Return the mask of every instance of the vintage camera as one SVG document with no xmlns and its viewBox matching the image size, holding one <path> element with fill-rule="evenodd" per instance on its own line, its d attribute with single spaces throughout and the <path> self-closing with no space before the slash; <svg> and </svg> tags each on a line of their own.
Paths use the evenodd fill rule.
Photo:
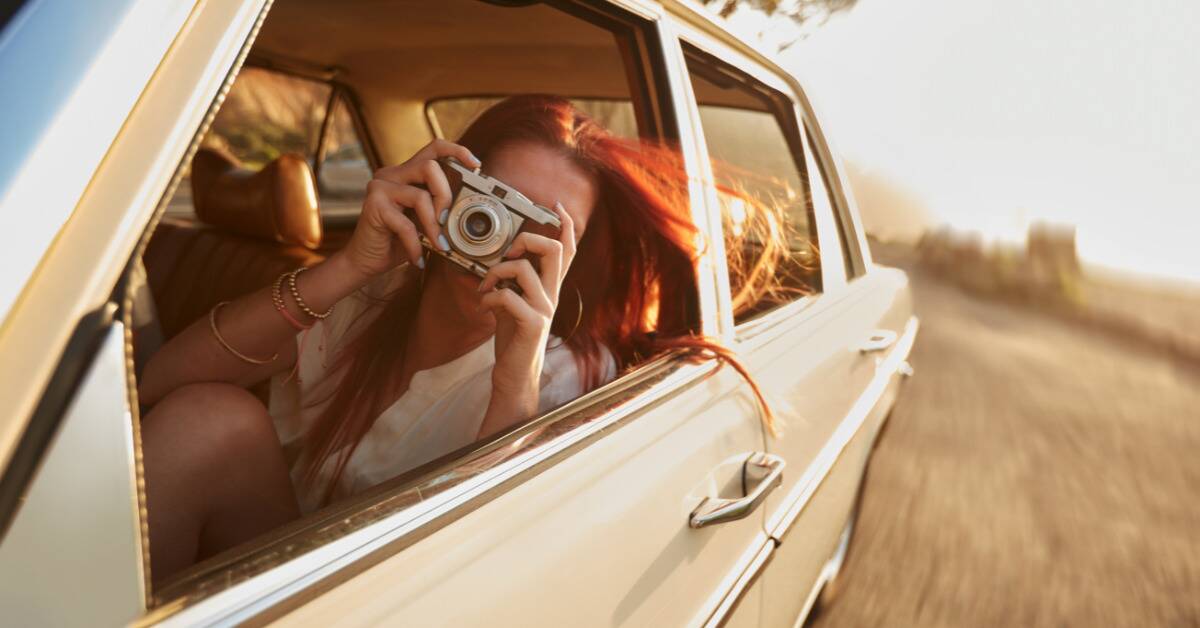
<svg viewBox="0 0 1200 628">
<path fill-rule="evenodd" d="M 451 251 L 443 251 L 422 235 L 421 242 L 427 249 L 444 257 L 471 273 L 482 278 L 491 267 L 500 262 L 526 221 L 561 229 L 561 221 L 555 212 L 534 203 L 514 188 L 492 177 L 483 174 L 479 169 L 470 170 L 451 156 L 439 161 L 449 181 L 453 197 L 447 221 L 442 227 L 450 246 Z"/>
</svg>

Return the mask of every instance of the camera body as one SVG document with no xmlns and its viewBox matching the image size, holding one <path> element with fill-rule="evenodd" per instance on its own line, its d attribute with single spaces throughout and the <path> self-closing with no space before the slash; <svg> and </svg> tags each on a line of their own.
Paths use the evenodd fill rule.
<svg viewBox="0 0 1200 628">
<path fill-rule="evenodd" d="M 482 278 L 490 268 L 502 260 L 525 221 L 530 220 L 541 225 L 550 225 L 557 229 L 561 229 L 561 221 L 555 212 L 531 201 L 517 190 L 493 177 L 483 174 L 480 169 L 469 169 L 452 157 L 438 160 L 450 184 L 453 197 L 447 220 L 442 229 L 450 246 L 449 252 L 432 245 L 423 234 L 420 241 L 427 249 L 449 260 L 465 270 Z"/>
</svg>

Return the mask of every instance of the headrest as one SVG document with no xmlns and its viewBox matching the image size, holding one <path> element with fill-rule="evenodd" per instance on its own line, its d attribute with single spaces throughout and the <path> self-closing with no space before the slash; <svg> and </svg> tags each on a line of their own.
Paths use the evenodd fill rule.
<svg viewBox="0 0 1200 628">
<path fill-rule="evenodd" d="M 193 202 L 197 218 L 206 224 L 247 236 L 315 249 L 321 245 L 322 233 L 314 176 L 305 159 L 293 153 L 282 155 L 256 172 L 242 168 L 231 158 L 215 150 L 202 148 L 193 159 L 191 174 Z"/>
</svg>

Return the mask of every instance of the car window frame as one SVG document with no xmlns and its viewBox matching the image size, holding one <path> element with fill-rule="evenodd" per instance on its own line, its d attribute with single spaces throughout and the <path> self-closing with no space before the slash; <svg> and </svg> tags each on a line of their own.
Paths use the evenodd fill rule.
<svg viewBox="0 0 1200 628">
<path fill-rule="evenodd" d="M 837 228 L 832 212 L 821 212 L 814 209 L 812 218 L 815 222 L 820 253 L 822 292 L 804 296 L 776 307 L 754 318 L 734 324 L 731 288 L 725 256 L 723 237 L 713 237 L 712 248 L 719 249 L 719 299 L 721 306 L 720 317 L 724 340 L 745 347 L 749 341 L 784 322 L 808 318 L 807 312 L 817 303 L 829 300 L 829 295 L 839 293 L 847 282 L 843 264 L 827 264 L 824 260 L 831 254 L 842 256 Z M 700 26 L 683 23 L 678 36 L 682 45 L 689 45 L 703 54 L 731 67 L 791 102 L 792 131 L 800 137 L 788 137 L 788 143 L 796 160 L 796 150 L 804 150 L 808 121 L 811 117 L 802 91 L 793 77 L 762 59 L 755 58 L 715 37 Z M 688 80 L 686 95 L 692 130 L 697 136 L 703 179 L 706 183 L 706 193 L 713 233 L 723 233 L 719 201 L 713 184 L 715 180 L 700 120 L 699 105 Z M 807 161 L 807 155 L 801 155 L 796 168 Z M 686 73 L 686 56 L 681 56 L 680 60 Z M 807 187 L 808 173 L 801 173 Z"/>
<path fill-rule="evenodd" d="M 374 488 L 340 505 L 280 528 L 231 555 L 219 555 L 149 594 L 146 622 L 172 618 L 188 621 L 237 621 L 278 616 L 312 596 L 389 557 L 519 485 L 632 420 L 665 399 L 682 393 L 720 367 L 718 362 L 685 350 L 673 350 L 639 364 L 617 379 L 550 412 L 448 455 Z M 561 0 L 550 4 L 585 8 L 589 14 L 600 11 L 629 25 L 639 39 L 641 61 L 655 104 L 653 115 L 665 138 L 687 144 L 686 133 L 669 125 L 679 117 L 675 86 L 681 77 L 671 66 L 670 57 L 678 51 L 663 12 L 615 1 Z M 181 178 L 180 173 L 212 123 L 212 113 L 197 130 L 191 147 L 148 224 L 152 229 Z M 443 481 L 446 474 L 515 444 L 521 445 L 499 463 L 449 482 Z M 698 326 L 711 325 L 714 313 L 699 296 Z M 321 528 L 321 522 L 346 522 L 358 515 L 351 530 Z M 696 162 L 685 155 L 684 166 L 690 181 L 697 179 Z M 701 293 L 715 289 L 700 273 L 695 289 Z M 691 189 L 692 212 L 703 211 L 704 205 Z M 236 64 L 221 92 L 227 91 L 242 65 Z M 295 544 L 302 535 L 310 535 L 310 547 Z M 246 49 L 253 45 L 253 35 L 243 44 Z M 143 252 L 146 236 L 135 255 Z"/>
</svg>

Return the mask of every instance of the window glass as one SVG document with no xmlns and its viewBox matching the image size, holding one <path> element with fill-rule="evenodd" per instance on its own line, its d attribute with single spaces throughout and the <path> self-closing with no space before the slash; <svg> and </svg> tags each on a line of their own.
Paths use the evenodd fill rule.
<svg viewBox="0 0 1200 628">
<path fill-rule="evenodd" d="M 343 96 L 336 100 L 329 122 L 323 150 L 323 157 L 318 166 L 318 185 L 321 210 L 323 215 L 356 215 L 360 212 L 367 184 L 371 179 L 373 173 L 357 131 L 348 104 Z"/>
<path fill-rule="evenodd" d="M 256 68 L 246 68 L 237 78 L 203 142 L 203 147 L 226 151 L 248 169 L 258 170 L 282 154 L 295 152 L 305 156 L 312 165 L 331 90 L 330 85 Z"/>
<path fill-rule="evenodd" d="M 809 177 L 799 145 L 791 100 L 733 69 L 689 47 L 688 65 L 723 216 L 735 322 L 742 322 L 821 289 L 816 229 L 807 183 Z"/>
<path fill-rule="evenodd" d="M 846 241 L 847 231 L 839 213 L 834 210 L 834 202 L 824 176 L 819 156 L 813 144 L 813 138 L 806 128 L 805 133 L 808 140 L 805 144 L 808 175 L 813 201 L 814 211 L 833 216 L 837 223 L 845 274 L 848 279 L 856 276 Z"/>
<path fill-rule="evenodd" d="M 218 151 L 234 160 L 240 168 L 256 172 L 282 155 L 290 153 L 300 154 L 319 175 L 317 182 L 322 215 L 356 214 L 360 211 L 362 196 L 372 173 L 345 98 L 337 98 L 327 126 L 325 120 L 333 87 L 329 84 L 250 66 L 242 70 L 232 86 L 210 129 L 201 142 L 202 148 Z M 168 205 L 168 215 L 190 217 L 193 213 L 189 172 Z M 326 132 L 322 163 L 317 164 L 323 126 Z"/>
<path fill-rule="evenodd" d="M 502 99 L 498 97 L 459 97 L 437 100 L 429 103 L 426 109 L 427 117 L 435 135 L 439 137 L 453 140 L 459 137 L 478 115 Z M 574 98 L 571 102 L 603 126 L 618 136 L 635 139 L 638 135 L 637 121 L 633 104 L 630 100 Z"/>
</svg>

